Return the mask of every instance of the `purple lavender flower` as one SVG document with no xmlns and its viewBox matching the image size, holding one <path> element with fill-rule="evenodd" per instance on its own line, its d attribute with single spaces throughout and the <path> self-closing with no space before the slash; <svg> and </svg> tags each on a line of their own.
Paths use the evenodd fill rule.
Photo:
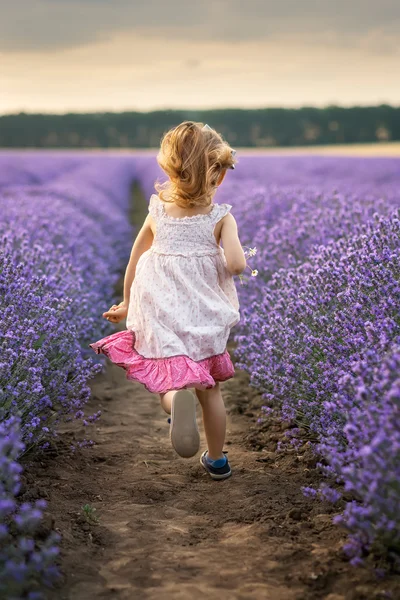
<svg viewBox="0 0 400 600">
<path fill-rule="evenodd" d="M 0 477 L 0 597 L 6 592 L 20 598 L 27 590 L 34 599 L 36 590 L 26 588 L 29 582 L 50 584 L 56 573 L 54 566 L 58 536 L 52 534 L 39 548 L 35 541 L 35 533 L 42 518 L 43 502 L 18 505 L 16 498 L 21 486 L 19 478 L 22 468 L 18 461 L 33 447 L 46 448 L 61 422 L 77 418 L 92 424 L 100 417 L 100 411 L 85 416 L 84 409 L 90 394 L 89 379 L 102 368 L 102 357 L 95 356 L 87 344 L 110 332 L 110 324 L 101 318 L 101 314 L 114 300 L 114 286 L 120 275 L 121 266 L 128 261 L 133 232 L 127 218 L 130 189 L 136 170 L 135 162 L 129 157 L 62 153 L 9 152 L 0 154 L 0 200 L 2 209 L 0 219 L 0 307 L 2 314 L 0 325 Z M 91 446 L 93 441 L 83 440 L 81 446 Z M 10 534 L 11 525 L 15 535 Z"/>
</svg>

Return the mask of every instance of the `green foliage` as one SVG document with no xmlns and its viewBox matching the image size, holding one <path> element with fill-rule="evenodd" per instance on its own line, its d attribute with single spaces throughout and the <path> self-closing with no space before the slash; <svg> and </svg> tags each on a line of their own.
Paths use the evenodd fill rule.
<svg viewBox="0 0 400 600">
<path fill-rule="evenodd" d="M 88 504 L 85 504 L 82 508 L 84 515 L 88 522 L 94 523 L 98 523 L 99 519 L 96 514 L 96 508 L 95 508 Z"/>
<path fill-rule="evenodd" d="M 147 112 L 99 113 L 54 115 L 22 113 L 0 116 L 0 147 L 113 147 L 158 148 L 163 132 L 185 120 L 206 122 L 219 131 L 232 146 L 245 147 L 288 146 L 351 143 L 363 143 L 400 140 L 400 107 L 381 105 L 368 107 L 357 106 L 348 108 L 333 106 L 324 108 L 304 107 L 297 109 L 272 108 L 256 109 L 182 110 L 170 110 Z"/>
</svg>

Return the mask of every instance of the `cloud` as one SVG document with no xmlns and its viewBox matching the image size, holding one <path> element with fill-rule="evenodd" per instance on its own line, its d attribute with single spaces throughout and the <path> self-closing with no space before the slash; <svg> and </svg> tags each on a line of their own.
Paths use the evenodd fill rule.
<svg viewBox="0 0 400 600">
<path fill-rule="evenodd" d="M 400 32 L 400 3 L 396 0 L 317 0 L 227 0 L 203 0 L 193 3 L 186 0 L 147 0 L 143 3 L 130 0 L 20 0 L 14 1 L 0 0 L 0 51 L 5 52 L 43 51 L 48 52 L 89 45 L 110 39 L 119 33 L 129 33 L 133 36 L 153 38 L 167 42 L 171 40 L 195 40 L 207 42 L 214 40 L 238 43 L 238 53 L 241 42 L 285 38 L 295 36 L 310 44 L 325 38 L 329 44 L 356 46 L 368 39 L 378 52 L 381 46 L 386 51 L 395 48 Z"/>
<path fill-rule="evenodd" d="M 0 112 L 29 111 L 109 110 L 248 106 L 286 106 L 391 102 L 398 104 L 400 100 L 400 84 L 394 74 L 400 69 L 400 2 L 389 0 L 356 0 L 246 0 L 198 0 L 192 3 L 187 0 L 67 0 L 0 0 Z"/>
<path fill-rule="evenodd" d="M 119 33 L 115 38 L 87 46 L 42 54 L 27 52 L 19 54 L 4 54 L 0 56 L 0 112 L 45 112 L 143 110 L 170 108 L 209 108 L 283 106 L 393 103 L 398 105 L 400 101 L 400 82 L 393 75 L 398 69 L 398 55 L 378 56 L 363 48 L 347 48 L 326 44 L 326 39 L 311 47 L 299 44 L 294 35 L 286 34 L 278 40 L 231 42 L 170 39 L 167 48 L 163 40 L 136 37 L 128 33 Z"/>
</svg>

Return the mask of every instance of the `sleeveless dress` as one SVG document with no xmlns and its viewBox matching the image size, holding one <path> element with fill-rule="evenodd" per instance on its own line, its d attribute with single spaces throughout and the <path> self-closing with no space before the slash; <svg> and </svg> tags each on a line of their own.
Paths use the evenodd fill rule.
<svg viewBox="0 0 400 600">
<path fill-rule="evenodd" d="M 132 284 L 125 330 L 116 332 L 96 342 L 89 345 L 97 354 L 103 353 L 114 363 L 124 368 L 128 379 L 140 382 L 152 393 L 164 393 L 168 391 L 194 387 L 205 390 L 234 376 L 234 368 L 226 347 L 231 328 L 239 322 L 239 302 L 233 277 L 226 268 L 226 261 L 223 249 L 217 244 L 214 234 L 215 224 L 233 208 L 228 204 L 213 204 L 210 213 L 180 218 L 172 217 L 166 213 L 164 204 L 156 194 L 152 194 L 149 204 L 149 212 L 157 225 L 152 247 L 141 255 L 137 263 L 134 280 Z"/>
</svg>

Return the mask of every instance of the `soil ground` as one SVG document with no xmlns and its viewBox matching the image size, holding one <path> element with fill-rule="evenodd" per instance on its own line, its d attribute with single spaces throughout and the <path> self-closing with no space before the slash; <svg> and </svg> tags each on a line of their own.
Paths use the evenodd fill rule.
<svg viewBox="0 0 400 600">
<path fill-rule="evenodd" d="M 272 421 L 260 431 L 256 422 L 261 399 L 248 384 L 247 374 L 238 370 L 236 377 L 222 385 L 228 415 L 226 447 L 233 472 L 232 477 L 224 481 L 212 481 L 199 464 L 200 451 L 193 459 L 182 459 L 174 451 L 169 442 L 167 416 L 161 409 L 158 396 L 149 393 L 140 385 L 127 380 L 123 369 L 107 360 L 106 369 L 91 381 L 92 396 L 88 408 L 88 414 L 100 409 L 103 415 L 89 433 L 82 427 L 64 426 L 57 444 L 25 466 L 26 500 L 43 497 L 49 500 L 41 535 L 55 527 L 62 535 L 61 567 L 63 576 L 57 588 L 48 595 L 49 600 L 195 600 L 199 599 L 220 600 L 362 600 L 400 598 L 400 579 L 394 574 L 379 581 L 370 568 L 352 568 L 340 550 L 346 534 L 331 522 L 335 509 L 330 504 L 305 498 L 299 488 L 303 485 L 311 485 L 320 479 L 315 459 L 306 448 L 290 454 L 276 453 L 276 444 L 284 434 L 284 424 Z M 95 441 L 95 446 L 70 453 L 70 442 L 89 436 Z M 87 504 L 96 509 L 97 522 L 85 515 L 82 507 Z M 198 405 L 202 450 L 206 447 Z M 138 222 L 138 214 L 131 216 Z"/>
</svg>

